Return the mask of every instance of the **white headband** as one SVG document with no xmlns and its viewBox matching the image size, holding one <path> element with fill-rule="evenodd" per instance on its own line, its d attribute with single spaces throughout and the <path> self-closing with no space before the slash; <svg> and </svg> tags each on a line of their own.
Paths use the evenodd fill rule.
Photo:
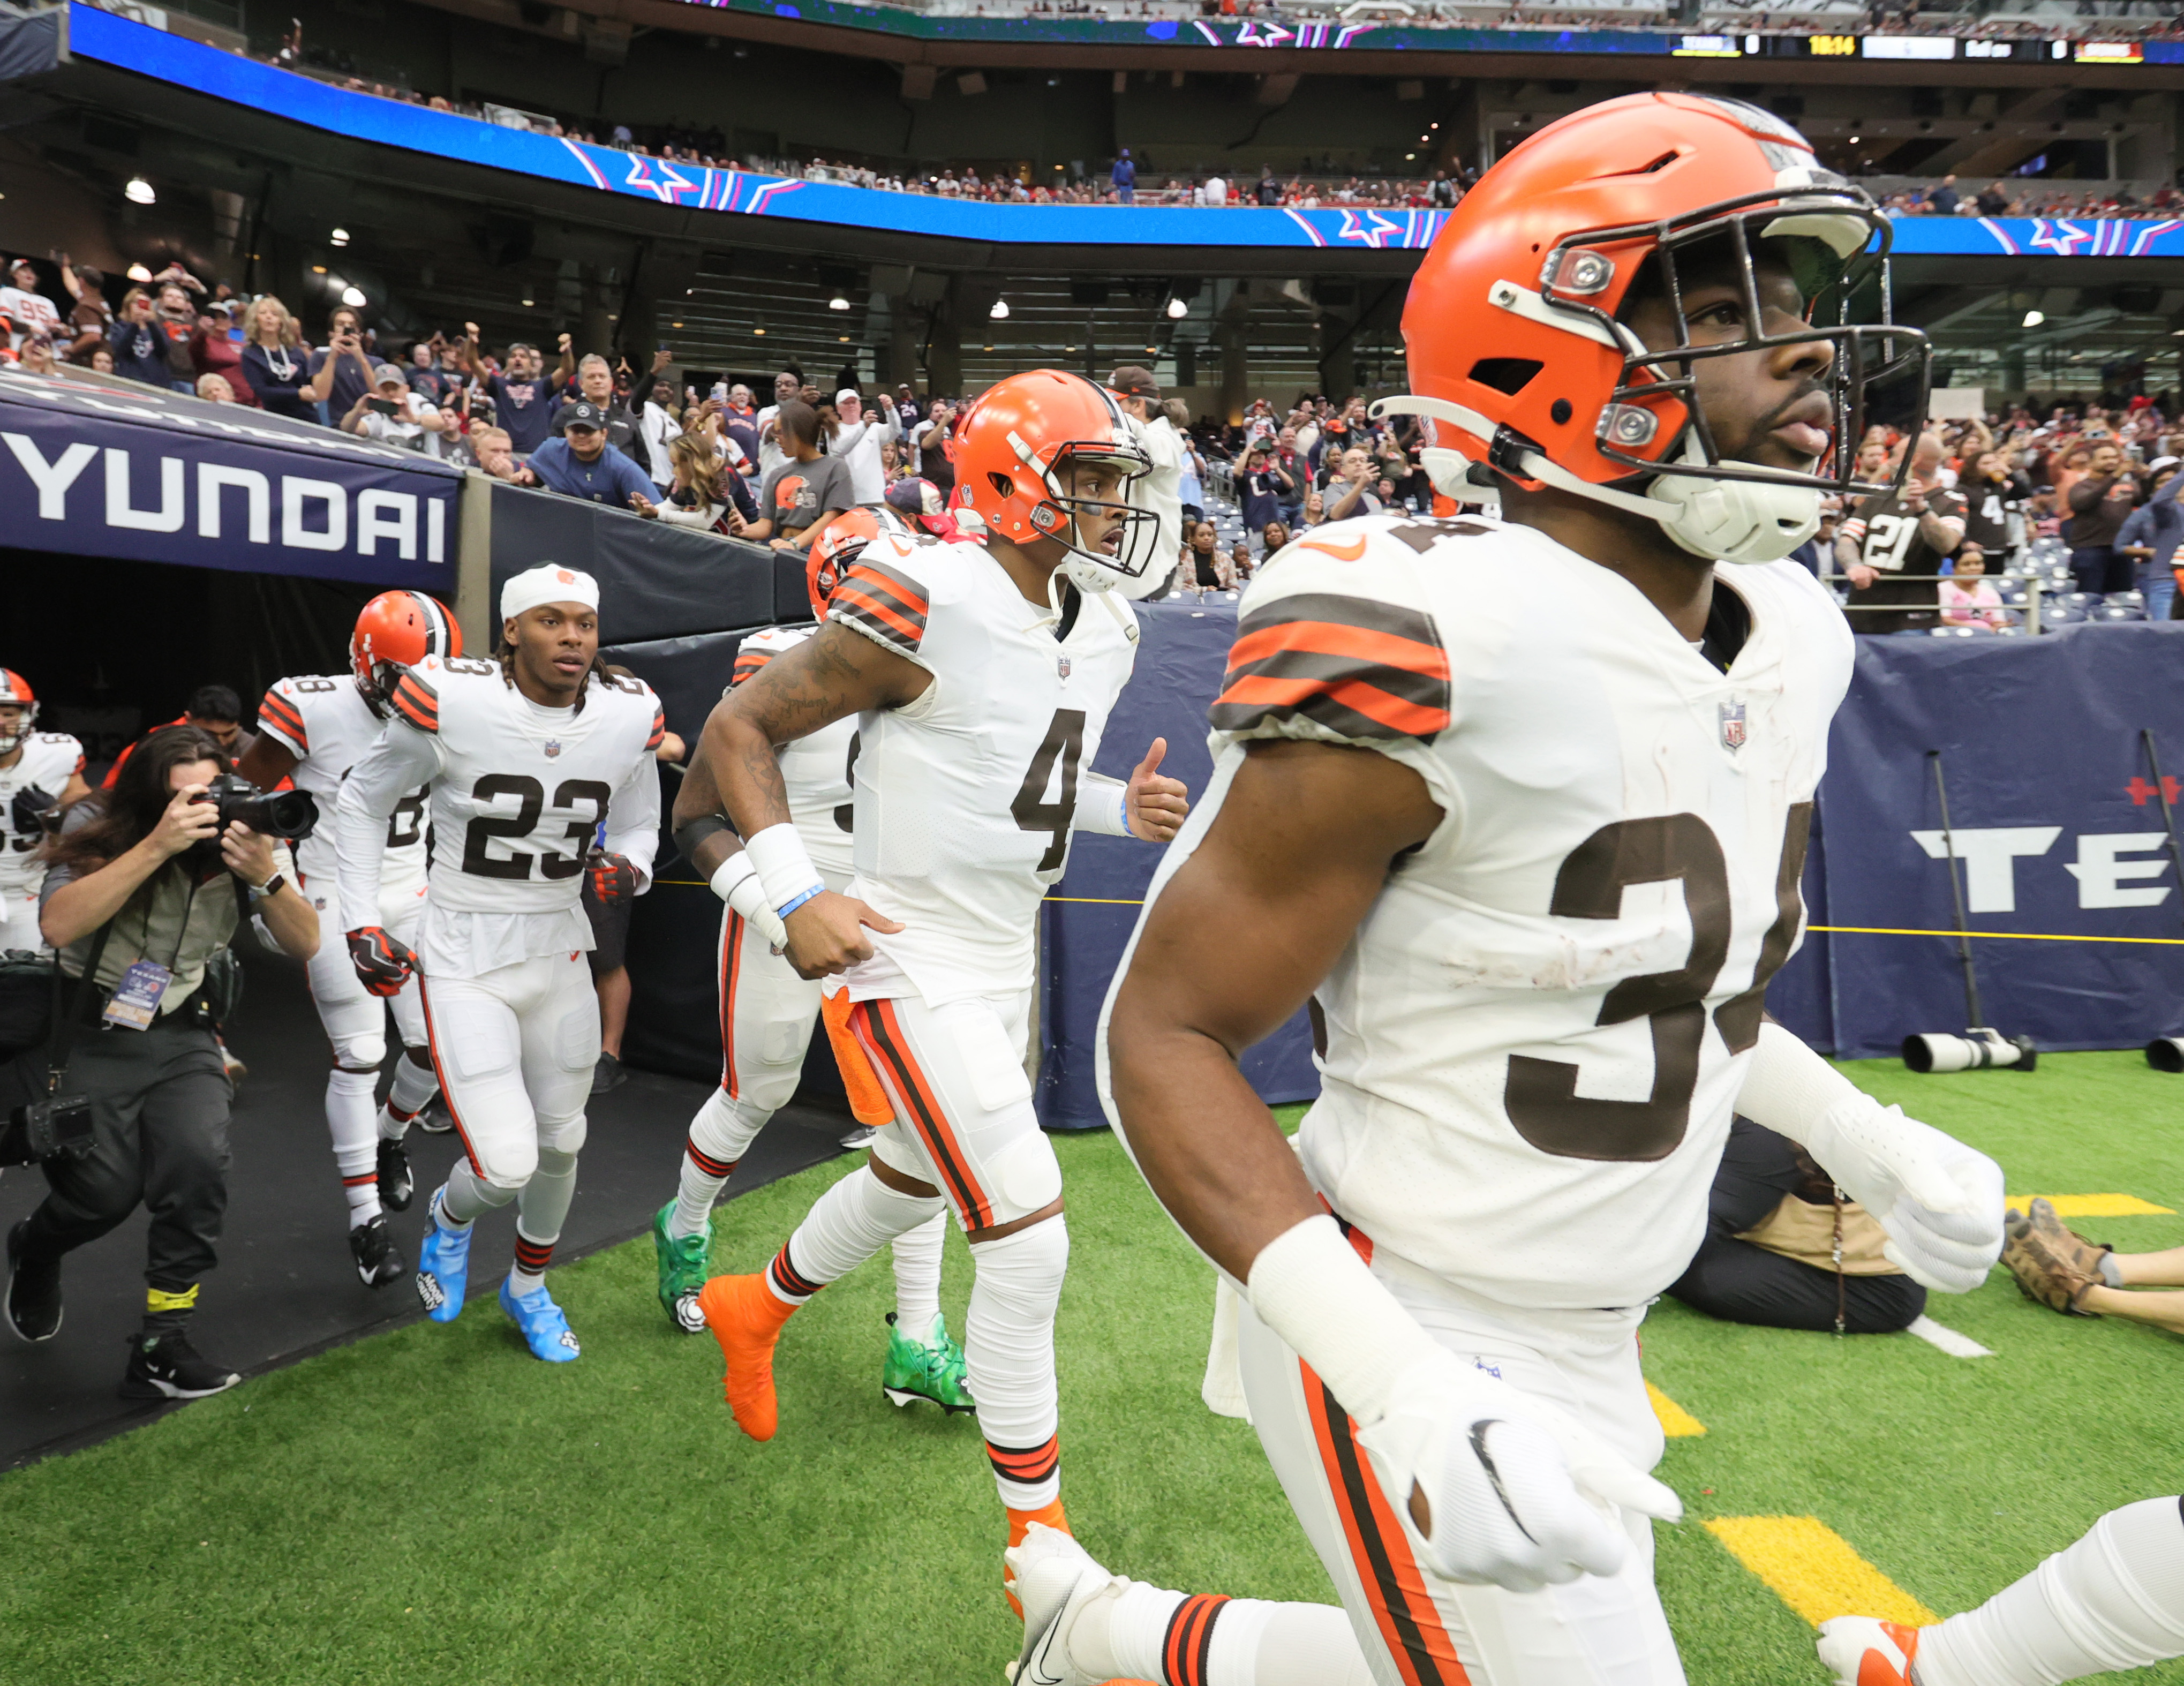
<svg viewBox="0 0 2184 1686">
<path fill-rule="evenodd" d="M 504 585 L 499 603 L 502 620 L 513 619 L 531 609 L 549 603 L 575 602 L 597 611 L 599 599 L 598 583 L 590 574 L 546 562 L 511 577 Z"/>
</svg>

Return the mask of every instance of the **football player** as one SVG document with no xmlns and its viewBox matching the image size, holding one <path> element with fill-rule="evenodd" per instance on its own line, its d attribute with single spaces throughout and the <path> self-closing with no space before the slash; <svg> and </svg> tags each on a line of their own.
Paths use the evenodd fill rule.
<svg viewBox="0 0 2184 1686">
<path fill-rule="evenodd" d="M 765 1440 L 777 1427 L 772 1357 L 783 1324 L 810 1296 L 948 1205 L 965 1232 L 977 1269 L 966 1327 L 967 1377 L 1013 1540 L 1035 1519 L 1062 1527 L 1052 1325 L 1068 1249 L 1058 1160 L 1039 1127 L 1024 1066 L 1040 899 L 1062 873 L 1075 830 L 1166 840 L 1187 811 L 1183 786 L 1157 773 L 1165 741 L 1156 741 L 1126 784 L 1088 772 L 1135 655 L 1137 623 L 1126 599 L 1157 585 L 1152 514 L 1131 500 L 1132 483 L 1150 467 L 1111 396 L 1079 376 L 1041 370 L 990 387 L 966 415 L 951 447 L 959 487 L 991 535 L 984 545 L 883 534 L 869 542 L 833 592 L 825 626 L 749 676 L 708 722 L 701 749 L 800 976 L 845 980 L 850 1028 L 883 1082 L 894 1121 L 878 1129 L 866 1167 L 831 1187 L 762 1275 L 714 1277 L 699 1303 L 726 1356 L 726 1396 L 744 1432 Z M 775 748 L 855 715 L 861 748 L 853 775 L 855 879 L 847 895 L 831 891 L 794 824 Z"/>
<path fill-rule="evenodd" d="M 47 836 L 42 816 L 50 810 L 72 804 L 90 793 L 83 775 L 85 759 L 79 740 L 65 733 L 34 732 L 39 706 L 31 687 L 20 673 L 0 667 L 0 950 L 48 951 L 38 925 L 39 894 L 45 867 L 32 858 Z"/>
<path fill-rule="evenodd" d="M 360 612 L 349 643 L 349 674 L 283 678 L 272 685 L 258 709 L 259 732 L 237 765 L 237 772 L 266 790 L 287 779 L 319 798 L 322 823 L 297 849 L 298 888 L 318 911 L 321 938 L 308 971 L 312 998 L 333 1050 L 325 1105 L 336 1165 L 347 1198 L 348 1244 L 360 1282 L 376 1288 L 400 1277 L 405 1269 L 382 1210 L 406 1210 L 414 1185 L 404 1141 L 409 1124 L 437 1093 L 415 980 L 385 1000 L 364 988 L 342 939 L 342 911 L 337 886 L 333 817 L 343 779 L 376 741 L 392 712 L 388 697 L 404 671 L 427 656 L 460 656 L 460 632 L 443 605 L 426 594 L 396 590 L 376 596 Z M 381 871 L 379 923 L 404 945 L 414 945 L 425 896 L 425 787 L 404 792 L 387 822 Z M 375 1108 L 375 1090 L 386 1052 L 385 1023 L 390 1007 L 404 1049 L 386 1104 Z"/>
<path fill-rule="evenodd" d="M 712 1205 L 751 1141 L 795 1091 L 815 1021 L 822 1012 L 822 985 L 800 977 L 778 951 L 785 935 L 724 815 L 709 765 L 701 758 L 688 773 L 676 800 L 677 845 L 725 902 L 718 952 L 722 1082 L 690 1122 L 677 1198 L 655 1216 L 659 1299 L 677 1327 L 694 1333 L 706 1327 L 696 1299 L 706 1280 Z M 961 1349 L 949 1337 L 939 1304 L 944 1214 L 936 1209 L 929 1219 L 894 1238 L 897 1299 L 883 1377 L 883 1391 L 898 1406 L 922 1397 L 952 1412 L 970 1410 Z M 791 820 L 829 889 L 845 892 L 854 875 L 850 770 L 859 746 L 855 720 L 845 717 L 780 749 L 779 762 Z M 882 531 L 907 538 L 910 530 L 891 508 L 845 511 L 820 531 L 808 553 L 806 576 L 815 624 L 763 628 L 739 642 L 728 691 L 813 636 L 846 569 Z M 874 1127 L 894 1118 L 877 1077 L 848 1030 L 849 996 L 837 992 L 825 1021 L 858 1122 Z"/>
<path fill-rule="evenodd" d="M 1790 553 L 1817 529 L 1822 491 L 1887 496 L 1830 452 L 1859 432 L 1868 386 L 1893 374 L 1923 387 L 1924 336 L 1839 320 L 1835 308 L 1886 260 L 1886 225 L 1866 194 L 1820 170 L 1800 135 L 1744 102 L 1667 92 L 1612 99 L 1555 122 L 1496 164 L 1451 216 L 1412 284 L 1404 321 L 1413 393 L 1379 407 L 1432 421 L 1424 465 L 1446 492 L 1475 470 L 1498 477 L 1507 521 L 1364 517 L 1315 529 L 1252 582 L 1212 721 L 1219 749 L 1207 798 L 1161 869 L 1102 1019 L 1101 1079 L 1111 1115 L 1162 1205 L 1219 1268 L 1240 1392 L 1272 1465 L 1341 1598 L 1361 1659 L 1293 1677 L 1510 1686 L 1677 1686 L 1685 1678 L 1652 1583 L 1651 1518 L 1678 1516 L 1677 1497 L 1648 1474 L 1663 1445 L 1639 1368 L 1638 1326 L 1695 1252 L 1733 1112 L 1791 1137 L 1887 1228 L 1889 1257 L 1929 1288 L 1965 1293 L 1982 1283 L 2003 1244 L 2003 1179 L 1992 1160 L 1870 1099 L 1763 1013 L 1763 988 L 1801 936 L 1800 876 L 1813 794 L 1852 661 L 1843 617 Z M 1013 1558 L 1036 1679 L 1260 1680 L 1325 1633 L 1284 1606 L 1234 1606 L 1118 1582 L 1061 1535 L 1042 1532 Z M 1237 1056 L 1310 999 L 1322 1034 L 1322 1093 L 1290 1143 L 1238 1071 Z"/>
<path fill-rule="evenodd" d="M 1912 1628 L 1864 1616 L 1841 1616 L 1822 1622 L 1818 1652 L 1838 1686 L 2047 1686 L 2184 1656 L 2184 1500 L 2168 1496 L 2141 1501 L 2107 1513 L 2081 1539 L 1979 1607 L 1925 1628 Z"/>
<path fill-rule="evenodd" d="M 341 903 L 349 955 L 367 990 L 390 997 L 418 974 L 433 1068 L 465 1152 L 433 1198 L 415 1280 L 431 1319 L 451 1322 L 464 1305 L 471 1227 L 481 1213 L 513 1203 L 517 1210 L 515 1261 L 499 1301 L 540 1360 L 573 1361 L 581 1348 L 543 1280 L 572 1199 L 592 1076 L 600 1052 L 599 1010 L 584 956 L 593 940 L 581 893 L 610 904 L 649 888 L 660 812 L 655 752 L 665 731 L 660 704 L 641 680 L 610 674 L 599 658 L 598 586 L 590 575 L 546 563 L 510 578 L 501 590 L 502 640 L 493 659 L 428 657 L 401 676 L 389 698 L 393 718 L 343 786 L 335 829 Z M 409 792 L 428 782 L 431 849 L 425 915 L 414 951 L 379 923 L 387 823 Z"/>
</svg>

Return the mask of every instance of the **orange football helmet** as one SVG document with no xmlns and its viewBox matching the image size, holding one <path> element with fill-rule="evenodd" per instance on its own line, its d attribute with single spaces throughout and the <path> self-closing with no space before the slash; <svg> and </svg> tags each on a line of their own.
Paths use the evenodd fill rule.
<svg viewBox="0 0 2184 1686">
<path fill-rule="evenodd" d="M 808 553 L 806 581 L 815 620 L 825 621 L 830 600 L 843 576 L 871 541 L 885 533 L 914 543 L 916 537 L 894 510 L 887 507 L 855 506 L 834 517 L 814 536 Z"/>
<path fill-rule="evenodd" d="M 359 690 L 376 709 L 384 704 L 404 670 L 430 654 L 450 657 L 461 654 L 461 636 L 454 619 L 437 599 L 421 592 L 391 591 L 375 597 L 360 610 L 349 645 L 350 666 Z"/>
<path fill-rule="evenodd" d="M 1895 487 L 1857 479 L 1852 442 L 1866 427 L 1869 387 L 1882 379 L 1902 380 L 1910 415 L 1923 418 L 1929 346 L 1922 332 L 1889 321 L 1886 269 L 1892 230 L 1868 194 L 1819 166 L 1807 140 L 1778 117 L 1738 99 L 1680 92 L 1649 92 L 1607 100 L 1559 120 L 1522 143 L 1486 173 L 1451 214 L 1410 287 L 1403 322 L 1412 394 L 1379 401 L 1373 413 L 1424 415 L 1436 436 L 1420 457 L 1438 488 L 1453 497 L 1480 462 L 1528 487 L 1550 485 L 1656 520 L 1685 549 L 1736 562 L 1777 560 L 1817 529 L 1819 493 L 1880 494 Z M 1696 404 L 1695 365 L 1703 359 L 1812 341 L 1829 345 L 1833 450 L 1808 473 L 1724 459 Z M 1708 264 L 1726 254 L 1741 276 L 1747 336 L 1736 342 L 1694 346 L 1681 315 L 1678 259 L 1704 242 Z M 1754 258 L 1763 252 L 1786 263 L 1807 307 L 1797 331 L 1764 333 Z M 1646 273 L 1676 308 L 1677 347 L 1649 348 L 1623 319 Z M 1878 281 L 1878 322 L 1851 323 L 1852 298 Z"/>
<path fill-rule="evenodd" d="M 12 733 L 0 733 L 0 754 L 11 754 L 30 736 L 37 715 L 38 707 L 33 691 L 23 676 L 14 671 L 0 668 L 0 707 L 14 706 L 22 709 Z"/>
<path fill-rule="evenodd" d="M 1165 576 L 1149 571 L 1158 543 L 1157 515 L 1131 500 L 1133 485 L 1155 466 L 1148 453 L 1132 438 L 1128 419 L 1109 393 L 1086 378 L 1052 369 L 1012 375 L 985 390 L 964 415 L 950 444 L 960 498 L 995 536 L 1020 545 L 1050 537 L 1065 548 L 1063 570 L 1082 589 L 1137 596 L 1155 588 Z M 1085 464 L 1107 464 L 1123 476 L 1119 500 L 1080 498 L 1064 484 L 1070 469 Z M 1119 525 L 1114 551 L 1083 543 L 1079 519 L 1090 514 L 1114 517 Z"/>
</svg>

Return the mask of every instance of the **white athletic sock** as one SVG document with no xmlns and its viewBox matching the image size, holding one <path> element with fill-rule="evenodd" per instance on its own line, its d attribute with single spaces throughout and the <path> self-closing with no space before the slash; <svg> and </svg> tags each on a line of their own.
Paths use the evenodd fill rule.
<svg viewBox="0 0 2184 1686">
<path fill-rule="evenodd" d="M 936 1212 L 930 1219 L 894 1238 L 892 1248 L 896 1289 L 896 1320 L 898 1328 L 910 1338 L 923 1341 L 940 1315 L 939 1292 L 946 1221 L 944 1212 Z"/>
<path fill-rule="evenodd" d="M 1125 1678 L 1160 1682 L 1162 1686 L 1370 1686 L 1371 1675 L 1345 1611 L 1340 1606 L 1191 1595 L 1127 1581 L 1119 1597 L 1099 1600 L 1084 1607 L 1065 1638 L 1070 1659 L 1079 1669 L 1097 1678 Z"/>
<path fill-rule="evenodd" d="M 1015 1511 L 1034 1511 L 1054 1502 L 1059 1494 L 1058 1402 L 1053 1342 L 1055 1313 L 1068 1259 L 1067 1219 L 1059 1214 L 1006 1237 L 972 1245 L 975 1277 L 966 1322 L 967 1382 L 978 1405 L 978 1420 L 1005 1507 Z"/>
<path fill-rule="evenodd" d="M 438 1083 L 432 1066 L 415 1063 L 407 1049 L 395 1065 L 394 1074 L 386 1104 L 380 1110 L 377 1121 L 380 1133 L 387 1139 L 401 1140 L 415 1116 L 423 1110 L 438 1092 Z"/>
<path fill-rule="evenodd" d="M 515 1199 L 518 1191 L 487 1182 L 472 1171 L 466 1159 L 457 1160 L 441 1190 L 435 1216 L 443 1228 L 454 1232 L 467 1227 L 485 1211 L 499 1209 Z"/>
<path fill-rule="evenodd" d="M 837 1182 L 812 1206 L 766 1277 L 770 1289 L 786 1304 L 800 1305 L 822 1287 L 849 1273 L 901 1234 L 929 1220 L 945 1207 L 940 1196 L 918 1197 L 892 1190 L 867 1169 L 853 1172 Z M 783 1260 L 786 1260 L 788 1280 L 783 1280 Z"/>
<path fill-rule="evenodd" d="M 691 1120 L 682 1163 L 676 1210 L 669 1221 L 669 1234 L 678 1238 L 704 1232 L 710 1210 L 734 1168 L 772 1113 L 760 1111 L 716 1088 Z"/>
<path fill-rule="evenodd" d="M 351 1071 L 337 1066 L 330 1071 L 325 1103 L 333 1152 L 348 1206 L 348 1225 L 354 1229 L 381 1211 L 376 1180 L 376 1146 L 378 1137 L 374 1115 L 373 1097 L 376 1072 Z"/>
<path fill-rule="evenodd" d="M 577 1155 L 541 1148 L 537 1169 L 516 1197 L 517 1217 L 515 1258 L 508 1279 L 511 1293 L 519 1298 L 538 1289 L 572 1202 L 577 1182 Z"/>
<path fill-rule="evenodd" d="M 2083 1538 L 1976 1609 L 1922 1631 L 1914 1671 L 1919 1686 L 2053 1686 L 2095 1673 L 2144 1667 L 2184 1654 L 2184 1515 L 2177 1498 L 2160 1498 L 2125 1506 L 2102 1517 Z"/>
</svg>

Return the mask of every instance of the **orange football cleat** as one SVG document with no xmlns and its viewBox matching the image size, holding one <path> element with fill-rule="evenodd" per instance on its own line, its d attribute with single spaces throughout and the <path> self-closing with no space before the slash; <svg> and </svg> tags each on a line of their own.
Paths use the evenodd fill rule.
<svg viewBox="0 0 2184 1686">
<path fill-rule="evenodd" d="M 1921 1630 L 1875 1618 L 1852 1616 L 1832 1618 L 1821 1623 L 1817 1647 L 1820 1661 L 1831 1670 L 1836 1686 L 1915 1686 L 1913 1668 Z"/>
<path fill-rule="evenodd" d="M 751 1438 L 762 1442 L 773 1438 L 777 1424 L 777 1408 L 772 1374 L 773 1354 L 782 1327 L 795 1309 L 770 1291 L 762 1275 L 716 1276 L 707 1282 L 696 1299 L 706 1324 L 720 1345 L 725 1361 L 724 1394 L 739 1427 Z"/>
</svg>

